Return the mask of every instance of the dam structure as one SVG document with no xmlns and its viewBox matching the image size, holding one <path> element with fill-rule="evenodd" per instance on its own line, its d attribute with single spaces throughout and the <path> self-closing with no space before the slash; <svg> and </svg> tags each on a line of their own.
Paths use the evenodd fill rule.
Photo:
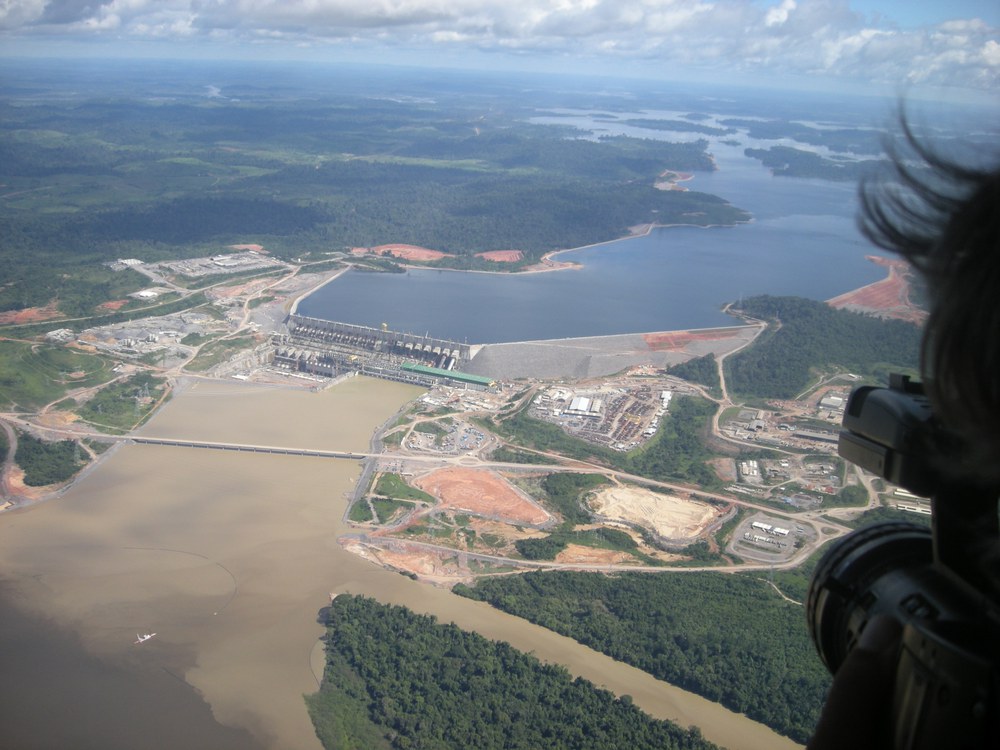
<svg viewBox="0 0 1000 750">
<path fill-rule="evenodd" d="M 292 312 L 287 321 L 287 333 L 275 338 L 273 364 L 277 368 L 332 378 L 351 372 L 429 387 L 440 382 L 480 389 L 488 387 L 492 379 L 461 373 L 461 368 L 470 362 L 474 353 L 472 345 L 434 337 L 391 330 L 385 324 L 380 328 L 308 317 Z"/>
</svg>

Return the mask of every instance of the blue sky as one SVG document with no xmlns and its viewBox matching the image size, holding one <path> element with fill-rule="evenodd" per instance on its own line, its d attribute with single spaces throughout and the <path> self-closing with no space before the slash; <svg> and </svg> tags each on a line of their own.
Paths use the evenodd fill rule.
<svg viewBox="0 0 1000 750">
<path fill-rule="evenodd" d="M 1000 98 L 1000 0 L 550 0 L 0 0 L 0 55 L 186 57 L 351 60 L 575 72 L 598 72 L 692 80 L 720 79 L 766 84 L 790 80 L 825 87 L 874 87 L 884 93 L 928 87 L 967 91 L 997 104 Z"/>
<path fill-rule="evenodd" d="M 856 10 L 869 15 L 882 14 L 904 28 L 912 28 L 940 23 L 957 19 L 979 18 L 984 20 L 994 27 L 1000 25 L 1000 2 L 996 0 L 909 0 L 855 0 L 849 5 Z"/>
</svg>

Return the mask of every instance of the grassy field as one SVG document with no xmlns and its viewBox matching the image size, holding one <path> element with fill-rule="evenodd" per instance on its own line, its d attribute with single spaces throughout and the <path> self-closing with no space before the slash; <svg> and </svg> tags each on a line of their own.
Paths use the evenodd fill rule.
<svg viewBox="0 0 1000 750">
<path fill-rule="evenodd" d="M 408 510 L 412 508 L 413 504 L 409 502 L 388 498 L 373 498 L 372 504 L 378 517 L 378 522 L 382 524 L 389 523 L 400 510 L 404 509 Z"/>
<path fill-rule="evenodd" d="M 166 384 L 162 378 L 157 378 L 147 373 L 140 373 L 129 378 L 112 384 L 78 406 L 74 409 L 80 417 L 103 431 L 113 434 L 125 433 L 138 426 L 147 420 L 163 394 Z M 74 408 L 75 404 L 62 404 L 61 408 Z"/>
<path fill-rule="evenodd" d="M 412 487 L 405 482 L 400 475 L 392 473 L 381 474 L 378 480 L 374 492 L 379 495 L 394 499 L 422 501 L 433 504 L 437 501 L 427 493 Z"/>
<path fill-rule="evenodd" d="M 221 339 L 206 345 L 192 361 L 187 364 L 186 369 L 195 372 L 204 372 L 225 361 L 239 351 L 247 349 L 253 346 L 254 341 L 252 336 L 243 336 L 235 338 Z"/>
<path fill-rule="evenodd" d="M 64 396 L 71 389 L 94 386 L 107 382 L 113 378 L 113 362 L 101 356 L 77 351 L 62 346 L 43 344 L 32 344 L 20 341 L 0 340 L 0 404 L 6 410 L 33 411 Z"/>
<path fill-rule="evenodd" d="M 348 518 L 351 522 L 358 523 L 366 523 L 372 521 L 373 517 L 370 507 L 366 499 L 362 498 L 352 505 L 348 514 Z"/>
</svg>

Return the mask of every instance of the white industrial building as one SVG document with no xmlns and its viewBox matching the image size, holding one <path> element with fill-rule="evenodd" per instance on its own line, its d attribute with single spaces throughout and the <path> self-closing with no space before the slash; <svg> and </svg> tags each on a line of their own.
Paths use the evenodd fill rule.
<svg viewBox="0 0 1000 750">
<path fill-rule="evenodd" d="M 603 408 L 603 399 L 593 399 L 586 397 L 574 396 L 569 406 L 564 413 L 581 416 L 598 416 L 601 412 Z"/>
</svg>

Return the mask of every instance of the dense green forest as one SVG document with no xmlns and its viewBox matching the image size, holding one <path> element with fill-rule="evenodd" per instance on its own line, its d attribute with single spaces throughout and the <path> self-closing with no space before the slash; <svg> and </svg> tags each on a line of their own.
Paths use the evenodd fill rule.
<svg viewBox="0 0 1000 750">
<path fill-rule="evenodd" d="M 547 251 L 623 237 L 631 226 L 647 223 L 731 224 L 749 219 L 747 214 L 711 194 L 655 190 L 654 183 L 663 170 L 714 170 L 705 141 L 681 143 L 619 136 L 585 140 L 571 127 L 530 123 L 537 110 L 520 92 L 437 91 L 434 99 L 379 98 L 371 92 L 324 91 L 300 97 L 272 96 L 251 87 L 246 98 L 132 99 L 125 93 L 64 101 L 57 97 L 0 103 L 0 178 L 6 193 L 0 214 L 0 312 L 57 302 L 66 316 L 89 315 L 100 301 L 122 298 L 149 282 L 133 271 L 114 273 L 100 264 L 126 256 L 148 261 L 212 254 L 232 243 L 258 242 L 281 258 L 321 259 L 330 251 L 395 242 L 418 244 L 458 255 L 453 266 L 483 266 L 470 258 L 478 251 L 516 248 L 535 258 Z"/>
<path fill-rule="evenodd" d="M 26 433 L 19 432 L 15 461 L 24 470 L 24 483 L 29 486 L 43 486 L 68 480 L 86 464 L 79 447 L 75 441 L 67 440 L 53 442 L 40 440 Z"/>
<path fill-rule="evenodd" d="M 892 507 L 882 506 L 867 511 L 854 520 L 839 520 L 837 521 L 853 528 L 857 528 L 875 523 L 886 521 L 903 521 L 923 526 L 931 526 L 931 516 L 927 514 L 921 514 L 898 510 Z"/>
<path fill-rule="evenodd" d="M 721 397 L 721 384 L 716 359 L 713 353 L 694 358 L 687 361 L 667 368 L 667 373 L 704 386 L 709 389 L 713 396 Z"/>
<path fill-rule="evenodd" d="M 700 573 L 660 575 L 632 574 L 609 576 L 568 572 L 533 572 L 518 576 L 481 579 L 474 588 L 456 587 L 456 593 L 475 598 L 575 639 L 595 649 L 762 722 L 797 741 L 806 742 L 814 726 L 830 680 L 807 634 L 803 607 L 780 599 L 766 582 L 747 576 Z"/>
<path fill-rule="evenodd" d="M 774 175 L 781 176 L 797 177 L 856 182 L 874 169 L 870 162 L 841 159 L 832 159 L 821 156 L 813 152 L 784 146 L 774 146 L 767 149 L 745 149 L 745 155 L 760 160 L 763 165 L 769 167 Z"/>
<path fill-rule="evenodd" d="M 678 132 L 693 132 L 710 135 L 720 135 L 735 134 L 735 130 L 731 128 L 720 128 L 687 121 L 653 119 L 649 118 L 631 118 L 623 121 L 624 123 L 631 126 L 654 130 Z"/>
<path fill-rule="evenodd" d="M 585 749 L 602 750 L 709 750 L 715 746 L 702 739 L 699 732 L 648 717 L 626 698 L 620 699 L 582 679 L 573 679 L 563 667 L 544 664 L 502 642 L 495 642 L 397 606 L 382 605 L 368 598 L 340 594 L 328 608 L 327 663 L 321 690 L 306 698 L 318 736 L 328 750 L 371 750 L 379 748 L 476 748 L 482 750 Z"/>
<path fill-rule="evenodd" d="M 726 118 L 720 123 L 727 127 L 744 129 L 751 138 L 763 140 L 777 140 L 788 138 L 806 144 L 824 147 L 832 151 L 873 156 L 884 152 L 883 135 L 880 131 L 869 128 L 848 128 L 812 127 L 800 121 L 765 119 Z"/>
<path fill-rule="evenodd" d="M 727 384 L 730 390 L 741 395 L 769 398 L 790 398 L 805 390 L 817 370 L 834 368 L 887 381 L 888 372 L 896 370 L 914 371 L 919 367 L 920 329 L 912 324 L 894 320 L 884 320 L 830 307 L 823 303 L 796 297 L 777 297 L 764 295 L 742 300 L 742 310 L 751 316 L 771 321 L 769 329 L 753 345 L 726 359 L 725 365 Z"/>
<path fill-rule="evenodd" d="M 666 481 L 677 480 L 694 484 L 704 489 L 715 489 L 722 485 L 719 478 L 706 462 L 712 455 L 706 446 L 711 417 L 715 410 L 715 404 L 702 398 L 685 396 L 673 398 L 667 414 L 654 438 L 644 446 L 627 455 L 626 471 L 641 476 Z"/>
</svg>

